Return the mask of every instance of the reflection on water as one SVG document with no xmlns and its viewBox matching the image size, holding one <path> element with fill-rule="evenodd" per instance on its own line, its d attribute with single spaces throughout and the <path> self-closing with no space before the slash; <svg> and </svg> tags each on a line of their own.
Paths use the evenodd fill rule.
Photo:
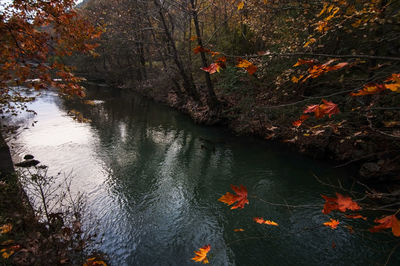
<svg viewBox="0 0 400 266">
<path fill-rule="evenodd" d="M 221 129 L 195 125 L 186 117 L 161 105 L 156 104 L 137 96 L 128 96 L 103 88 L 91 89 L 88 96 L 96 100 L 95 106 L 63 101 L 49 92 L 31 105 L 38 113 L 36 126 L 20 131 L 17 140 L 10 140 L 17 160 L 27 153 L 32 154 L 55 173 L 72 171 L 76 177 L 72 189 L 87 193 L 90 210 L 100 219 L 99 229 L 104 235 L 103 241 L 93 246 L 109 254 L 112 265 L 192 265 L 193 251 L 207 244 L 211 244 L 210 261 L 213 265 L 317 265 L 382 264 L 392 245 L 381 242 L 378 246 L 368 233 L 351 234 L 344 226 L 334 231 L 321 225 L 329 219 L 320 212 L 323 204 L 320 193 L 333 194 L 332 190 L 313 180 L 312 172 L 324 178 L 334 178 L 345 173 L 333 172 L 328 166 L 290 153 L 257 140 L 234 137 Z M 230 184 L 244 184 L 251 194 L 272 202 L 295 204 L 318 205 L 310 208 L 289 208 L 268 205 L 251 197 L 245 209 L 232 211 L 216 199 L 230 189 Z M 251 218 L 259 216 L 279 222 L 279 227 L 269 227 L 254 223 Z M 81 112 L 91 123 L 79 123 L 66 114 L 71 109 Z M 243 228 L 245 232 L 234 232 L 234 228 Z M 392 262 L 400 257 L 395 254 Z"/>
</svg>

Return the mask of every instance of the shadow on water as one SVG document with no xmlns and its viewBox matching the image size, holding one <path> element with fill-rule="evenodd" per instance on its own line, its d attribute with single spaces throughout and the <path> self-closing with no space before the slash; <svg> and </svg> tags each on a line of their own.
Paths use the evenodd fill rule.
<svg viewBox="0 0 400 266">
<path fill-rule="evenodd" d="M 77 181 L 75 189 L 88 193 L 91 210 L 100 218 L 100 231 L 104 233 L 104 240 L 95 247 L 109 254 L 112 265 L 192 265 L 193 251 L 207 244 L 211 244 L 210 261 L 212 265 L 355 265 L 383 264 L 393 244 L 384 242 L 393 238 L 382 239 L 361 230 L 352 235 L 343 225 L 335 231 L 321 225 L 329 219 L 321 213 L 323 201 L 319 194 L 333 195 L 333 190 L 317 182 L 312 174 L 334 181 L 347 174 L 333 169 L 328 165 L 294 154 L 285 149 L 251 138 L 235 137 L 223 129 L 196 125 L 187 117 L 167 107 L 138 96 L 100 87 L 89 89 L 88 98 L 97 100 L 94 106 L 71 101 L 62 101 L 53 95 L 45 95 L 31 105 L 38 113 L 38 125 L 20 133 L 16 142 L 20 146 L 19 155 L 30 152 L 55 171 L 73 171 Z M 272 202 L 296 205 L 312 205 L 308 208 L 291 208 L 269 205 L 253 198 L 244 209 L 231 211 L 227 206 L 217 200 L 221 195 L 230 190 L 230 184 L 244 184 L 248 189 L 250 194 Z M 71 109 L 77 110 L 91 122 L 84 124 L 78 123 L 66 114 Z M 256 224 L 251 218 L 259 216 L 278 222 L 279 228 Z M 391 261 L 399 261 L 399 256 L 395 254 Z M 344 219 L 341 224 L 355 223 Z M 233 232 L 240 227 L 244 232 Z"/>
</svg>

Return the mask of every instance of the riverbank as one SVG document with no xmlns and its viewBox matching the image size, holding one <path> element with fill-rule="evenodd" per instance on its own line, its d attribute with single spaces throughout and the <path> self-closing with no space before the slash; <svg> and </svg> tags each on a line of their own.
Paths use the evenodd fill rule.
<svg viewBox="0 0 400 266">
<path fill-rule="evenodd" d="M 46 224 L 39 221 L 40 219 L 35 213 L 15 171 L 9 148 L 0 133 L 0 224 L 1 228 L 0 239 L 0 265 L 71 265 L 71 257 L 76 258 L 78 253 L 82 255 L 79 250 L 71 251 L 71 238 L 66 231 L 67 227 L 60 228 L 56 228 L 50 223 Z"/>
<path fill-rule="evenodd" d="M 338 168 L 346 167 L 352 170 L 354 177 L 363 182 L 370 184 L 387 192 L 393 192 L 400 189 L 400 169 L 398 149 L 398 142 L 396 145 L 396 137 L 384 133 L 380 128 L 376 129 L 358 120 L 355 114 L 340 114 L 336 117 L 328 118 L 305 123 L 300 127 L 296 127 L 292 124 L 304 106 L 285 102 L 272 108 L 268 106 L 273 95 L 264 95 L 265 100 L 261 100 L 245 105 L 241 104 L 241 96 L 231 94 L 230 98 L 217 84 L 216 92 L 220 103 L 220 110 L 217 116 L 204 105 L 200 105 L 189 99 L 179 101 L 174 89 L 159 88 L 160 84 L 167 84 L 156 79 L 152 81 L 123 87 L 132 89 L 144 96 L 167 105 L 189 115 L 196 123 L 212 125 L 219 124 L 228 128 L 238 135 L 250 135 L 259 137 L 265 140 L 280 143 L 315 159 L 334 161 Z M 203 97 L 205 97 L 205 91 L 202 91 Z"/>
</svg>

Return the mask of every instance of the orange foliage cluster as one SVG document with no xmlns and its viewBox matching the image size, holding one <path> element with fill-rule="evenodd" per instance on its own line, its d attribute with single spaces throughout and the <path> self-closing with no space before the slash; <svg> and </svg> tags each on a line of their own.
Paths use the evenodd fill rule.
<svg viewBox="0 0 400 266">
<path fill-rule="evenodd" d="M 339 193 L 336 193 L 336 198 L 332 197 L 328 197 L 324 195 L 320 195 L 325 199 L 324 209 L 323 207 L 322 213 L 327 214 L 334 210 L 337 210 L 341 212 L 346 212 L 347 210 L 354 211 L 362 210 L 358 203 L 352 200 L 351 197 L 345 196 Z M 383 229 L 387 229 L 391 228 L 394 236 L 400 237 L 400 222 L 395 215 L 389 215 L 379 219 L 375 219 L 374 222 L 379 224 L 369 229 L 370 232 L 378 232 Z M 340 221 L 331 219 L 329 219 L 332 221 L 323 224 L 335 230 Z M 367 218 L 359 214 L 349 214 L 344 216 L 347 218 L 368 220 Z M 352 227 L 350 231 L 353 231 Z"/>
<path fill-rule="evenodd" d="M 385 80 L 385 83 L 381 84 L 378 84 L 374 83 L 366 84 L 362 89 L 355 93 L 351 93 L 351 96 L 362 96 L 367 95 L 374 94 L 378 93 L 387 89 L 392 91 L 395 92 L 400 92 L 400 73 L 395 73 Z"/>
<path fill-rule="evenodd" d="M 314 79 L 326 73 L 331 71 L 338 70 L 348 65 L 350 63 L 345 62 L 339 63 L 335 65 L 330 65 L 334 62 L 338 60 L 336 59 L 332 59 L 323 64 L 316 64 L 316 60 L 310 60 L 298 59 L 298 61 L 292 66 L 296 67 L 304 64 L 309 65 L 308 71 L 308 75 L 304 77 L 303 75 L 298 78 L 294 77 L 292 77 L 292 81 L 295 83 L 300 82 L 298 81 L 305 82 L 307 79 L 312 78 Z"/>
<path fill-rule="evenodd" d="M 342 212 L 345 212 L 346 210 L 350 210 L 354 211 L 362 209 L 361 208 L 358 204 L 351 199 L 351 197 L 345 196 L 339 193 L 336 193 L 337 198 L 330 197 L 324 196 L 326 195 L 321 195 L 326 201 L 324 207 L 322 211 L 324 214 L 328 214 L 332 211 L 334 210 L 338 210 Z"/>
<path fill-rule="evenodd" d="M 334 103 L 326 100 L 322 99 L 323 104 L 315 105 L 310 105 L 305 109 L 303 113 L 314 113 L 316 118 L 321 118 L 327 115 L 330 117 L 335 114 L 339 113 L 338 105 Z M 293 122 L 293 126 L 299 127 L 305 120 L 309 118 L 309 116 L 307 115 L 302 115 L 299 120 L 297 120 Z"/>
<path fill-rule="evenodd" d="M 395 215 L 388 215 L 390 216 L 386 216 L 380 219 L 375 219 L 374 222 L 379 224 L 369 229 L 371 233 L 372 232 L 378 232 L 383 229 L 385 229 L 392 228 L 392 232 L 394 236 L 400 237 L 400 222 Z"/>
<path fill-rule="evenodd" d="M 60 58 L 71 55 L 76 52 L 92 53 L 96 45 L 92 40 L 99 37 L 102 31 L 94 27 L 72 8 L 75 4 L 73 0 L 51 0 L 49 1 L 37 1 L 34 5 L 27 1 L 14 1 L 5 7 L 0 18 L 0 38 L 2 45 L 0 53 L 0 86 L 4 88 L 16 85 L 22 85 L 28 87 L 33 87 L 38 90 L 52 86 L 58 88 L 63 92 L 83 96 L 83 88 L 77 84 L 82 80 L 73 75 L 70 68 L 63 63 Z M 52 73 L 58 76 L 59 80 L 55 82 Z M 2 89 L 1 97 L 5 96 Z"/>
<path fill-rule="evenodd" d="M 220 198 L 218 200 L 229 205 L 236 203 L 235 205 L 230 208 L 232 209 L 240 208 L 244 208 L 245 203 L 246 204 L 250 204 L 247 198 L 248 194 L 246 187 L 242 185 L 240 185 L 240 187 L 232 185 L 231 186 L 232 190 L 236 193 L 236 195 L 232 194 L 233 193 L 228 192 Z"/>
</svg>

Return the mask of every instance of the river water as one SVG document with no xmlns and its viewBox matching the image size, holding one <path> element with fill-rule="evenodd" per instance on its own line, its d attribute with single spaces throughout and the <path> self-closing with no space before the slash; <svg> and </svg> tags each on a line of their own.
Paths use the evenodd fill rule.
<svg viewBox="0 0 400 266">
<path fill-rule="evenodd" d="M 39 114 L 22 122 L 29 127 L 22 126 L 15 138 L 7 140 L 12 147 L 15 161 L 20 161 L 25 154 L 32 154 L 43 164 L 48 165 L 51 173 L 65 172 L 74 175 L 72 190 L 84 192 L 87 197 L 89 212 L 95 215 L 98 224 L 95 228 L 86 226 L 86 230 L 100 233 L 98 239 L 90 246 L 107 254 L 110 265 L 196 265 L 191 259 L 194 255 L 194 251 L 207 244 L 211 245 L 209 256 L 210 265 L 382 265 L 395 244 L 390 234 L 370 234 L 366 229 L 373 223 L 347 219 L 341 214 L 333 213 L 328 216 L 321 214 L 324 201 L 319 194 L 334 196 L 335 190 L 316 181 L 314 174 L 337 185 L 338 178 L 346 185 L 346 172 L 340 171 L 325 163 L 318 162 L 257 139 L 234 136 L 222 128 L 200 126 L 195 124 L 187 117 L 165 106 L 153 102 L 136 95 L 126 95 L 106 87 L 94 87 L 89 90 L 89 98 L 96 100 L 95 106 L 59 99 L 55 93 L 46 92 L 29 106 Z M 231 190 L 230 184 L 247 186 L 250 204 L 243 209 L 232 210 L 226 205 L 218 201 L 218 197 Z M 80 112 L 91 121 L 81 124 L 66 113 L 73 109 Z M 279 227 L 256 224 L 252 217 L 263 217 L 278 223 Z M 322 225 L 330 218 L 338 218 L 341 223 L 335 231 Z M 400 265 L 399 252 L 395 252 L 388 265 Z M 299 208 L 269 204 L 264 201 L 286 205 L 310 205 Z M 347 225 L 353 226 L 355 232 L 351 233 Z M 233 229 L 244 229 L 240 233 Z"/>
</svg>

